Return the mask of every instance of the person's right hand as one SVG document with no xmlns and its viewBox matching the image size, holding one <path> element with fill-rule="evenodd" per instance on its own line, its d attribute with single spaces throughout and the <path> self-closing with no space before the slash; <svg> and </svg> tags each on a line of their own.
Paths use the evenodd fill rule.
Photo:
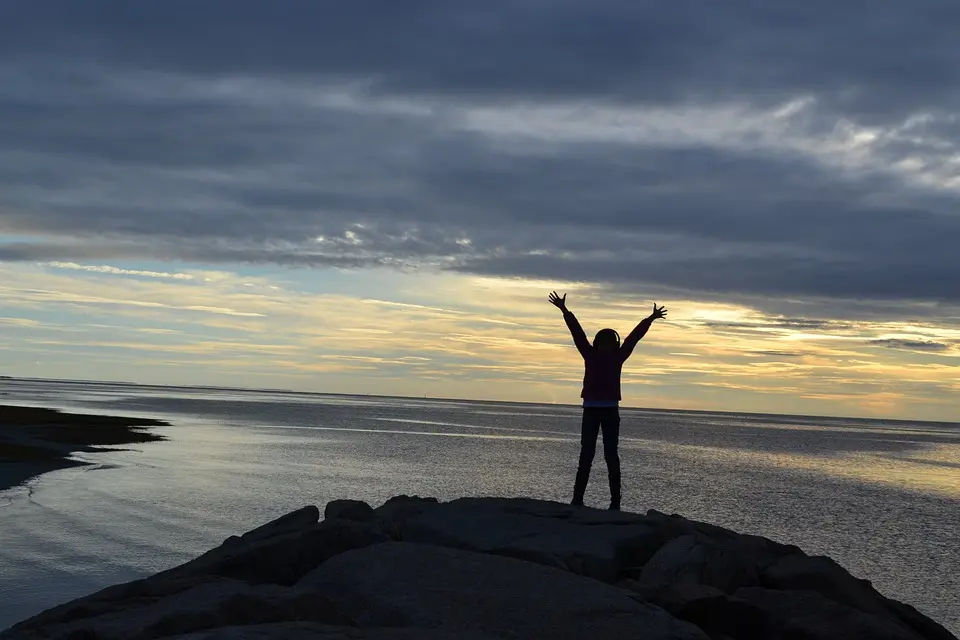
<svg viewBox="0 0 960 640">
<path fill-rule="evenodd" d="M 566 311 L 566 292 L 562 298 L 555 291 L 548 295 L 548 300 L 562 311 Z"/>
</svg>

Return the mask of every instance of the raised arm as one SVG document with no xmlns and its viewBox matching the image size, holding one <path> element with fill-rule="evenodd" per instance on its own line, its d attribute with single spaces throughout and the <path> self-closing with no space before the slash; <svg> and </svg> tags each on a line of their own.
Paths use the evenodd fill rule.
<svg viewBox="0 0 960 640">
<path fill-rule="evenodd" d="M 573 337 L 574 343 L 581 355 L 586 358 L 591 349 L 591 347 L 585 333 L 576 317 L 572 312 L 568 310 L 565 303 L 566 299 L 566 293 L 562 298 L 554 291 L 549 296 L 550 302 L 559 308 L 563 313 L 564 320 Z"/>
<path fill-rule="evenodd" d="M 631 332 L 622 343 L 620 350 L 620 355 L 623 360 L 629 358 L 637 344 L 645 335 L 654 321 L 657 319 L 666 317 L 667 310 L 663 307 L 658 307 L 654 303 L 651 315 L 643 319 Z"/>
</svg>

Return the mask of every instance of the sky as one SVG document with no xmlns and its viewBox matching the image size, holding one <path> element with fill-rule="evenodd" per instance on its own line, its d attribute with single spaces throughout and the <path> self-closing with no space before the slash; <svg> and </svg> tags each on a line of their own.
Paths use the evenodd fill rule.
<svg viewBox="0 0 960 640">
<path fill-rule="evenodd" d="M 563 291 L 589 334 L 608 325 L 625 334 L 658 303 L 668 307 L 623 370 L 624 405 L 632 406 L 960 421 L 960 38 L 960 6 L 952 0 L 811 0 L 791 3 L 616 0 L 350 0 L 164 0 L 4 0 L 0 16 L 0 375 L 567 403 L 577 403 L 583 366 L 548 292 Z"/>
</svg>

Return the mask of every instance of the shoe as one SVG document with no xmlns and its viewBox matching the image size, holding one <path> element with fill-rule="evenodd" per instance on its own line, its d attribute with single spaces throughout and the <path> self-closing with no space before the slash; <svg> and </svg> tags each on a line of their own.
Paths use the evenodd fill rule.
<svg viewBox="0 0 960 640">
<path fill-rule="evenodd" d="M 570 504 L 573 506 L 577 506 L 581 507 L 585 505 L 584 504 L 583 499 L 574 498 L 571 502 Z"/>
<path fill-rule="evenodd" d="M 611 503 L 608 509 L 608 510 L 613 511 L 620 511 L 620 504 L 618 503 Z"/>
</svg>

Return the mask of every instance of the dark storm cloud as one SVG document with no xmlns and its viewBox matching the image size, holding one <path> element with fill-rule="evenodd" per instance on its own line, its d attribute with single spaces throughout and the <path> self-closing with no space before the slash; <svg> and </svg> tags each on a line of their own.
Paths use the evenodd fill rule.
<svg viewBox="0 0 960 640">
<path fill-rule="evenodd" d="M 301 266 L 428 266 L 474 273 L 599 282 L 628 292 L 666 289 L 707 295 L 764 297 L 768 306 L 790 297 L 959 304 L 960 174 L 950 159 L 960 153 L 960 51 L 953 26 L 960 21 L 960 7 L 953 2 L 817 1 L 785 6 L 754 3 L 499 0 L 472 5 L 435 0 L 342 2 L 202 0 L 137 3 L 97 0 L 11 0 L 0 5 L 0 233 L 44 238 L 0 244 L 0 261 L 145 257 L 216 262 L 264 262 Z M 661 117 L 635 136 L 631 122 Z M 743 109 L 727 116 L 717 105 Z"/>
<path fill-rule="evenodd" d="M 918 103 L 933 107 L 955 98 L 960 87 L 954 26 L 960 21 L 960 8 L 949 0 L 924 0 L 908 5 L 896 0 L 813 1 L 786 5 L 744 1 L 719 4 L 687 0 L 671 3 L 637 0 L 495 0 L 469 5 L 438 0 L 357 0 L 347 3 L 334 0 L 171 0 L 161 3 L 130 3 L 123 0 L 8 0 L 0 12 L 0 54 L 15 55 L 37 52 L 98 58 L 142 68 L 159 68 L 191 73 L 331 74 L 370 78 L 381 91 L 493 96 L 600 96 L 671 104 L 680 100 L 760 94 L 772 100 L 802 92 L 819 93 L 863 112 L 911 111 Z"/>
</svg>

